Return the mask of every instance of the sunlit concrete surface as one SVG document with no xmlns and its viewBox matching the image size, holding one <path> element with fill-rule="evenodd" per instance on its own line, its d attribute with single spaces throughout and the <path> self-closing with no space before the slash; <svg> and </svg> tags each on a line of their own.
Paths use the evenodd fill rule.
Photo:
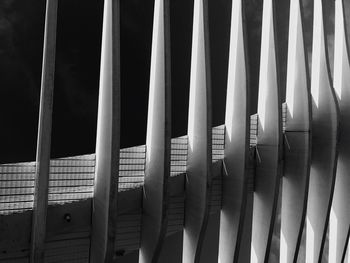
<svg viewBox="0 0 350 263">
<path fill-rule="evenodd" d="M 178 92 L 170 85 L 177 81 L 170 78 L 172 53 L 170 0 L 158 0 L 154 1 L 152 44 L 150 60 L 148 111 L 138 113 L 147 118 L 146 144 L 120 149 L 121 90 L 125 88 L 121 84 L 120 64 L 123 45 L 120 45 L 120 8 L 118 0 L 105 0 L 104 8 L 96 145 L 95 153 L 52 159 L 49 153 L 33 162 L 0 163 L 0 262 L 64 262 L 119 262 L 252 263 L 279 262 L 319 262 L 327 257 L 330 263 L 349 262 L 350 185 L 348 151 L 350 126 L 349 93 L 350 73 L 348 43 L 345 28 L 344 1 L 336 0 L 334 82 L 331 77 L 324 28 L 324 0 L 314 0 L 314 25 L 311 72 L 308 72 L 303 30 L 305 23 L 301 1 L 291 0 L 286 77 L 286 102 L 282 103 L 279 63 L 277 59 L 276 0 L 263 0 L 261 53 L 257 112 L 251 112 L 251 86 L 249 57 L 245 10 L 247 3 L 241 0 L 233 0 L 231 10 L 230 32 L 225 119 L 225 124 L 213 127 L 212 102 L 216 90 L 211 78 L 210 32 L 207 0 L 194 0 L 189 90 L 188 125 L 187 133 L 179 137 L 171 136 L 171 94 Z M 51 58 L 49 64 L 43 63 L 43 76 L 49 73 L 49 80 L 53 80 L 53 60 L 55 47 L 53 22 L 46 30 L 50 35 L 50 49 L 44 47 L 44 56 Z M 41 130 L 46 139 L 37 145 L 48 150 L 51 129 Z M 55 20 L 55 11 L 50 4 L 60 1 L 48 0 L 47 21 Z M 49 169 L 43 175 L 36 172 L 44 161 Z M 42 96 L 41 103 L 51 106 L 52 96 Z M 41 208 L 34 204 L 43 195 Z M 42 92 L 47 87 L 43 77 Z M 47 185 L 34 183 L 40 179 Z M 306 235 L 306 248 L 303 243 Z"/>
</svg>

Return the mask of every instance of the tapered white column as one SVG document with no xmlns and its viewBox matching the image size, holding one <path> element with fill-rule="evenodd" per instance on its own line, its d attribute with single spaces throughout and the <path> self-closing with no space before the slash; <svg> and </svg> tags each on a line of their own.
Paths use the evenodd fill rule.
<svg viewBox="0 0 350 263">
<path fill-rule="evenodd" d="M 323 5 L 322 0 L 314 0 L 314 7 L 313 37 L 312 60 L 312 72 L 311 81 L 312 107 L 312 156 L 309 187 L 309 195 L 307 207 L 306 232 L 306 263 L 320 262 L 322 256 L 326 235 L 334 187 L 336 169 L 337 147 L 338 119 L 338 107 L 332 85 L 329 67 L 324 28 L 323 13 Z"/>
<path fill-rule="evenodd" d="M 334 86 L 340 109 L 341 134 L 339 139 L 337 168 L 333 202 L 332 205 L 329 224 L 330 228 L 329 237 L 329 262 L 339 263 L 342 262 L 342 258 L 348 234 L 346 230 L 350 224 L 350 172 L 350 140 L 347 135 L 350 134 L 350 69 L 347 37 L 345 29 L 345 20 L 344 5 L 342 0 L 335 0 L 335 22 L 334 63 Z"/>
<path fill-rule="evenodd" d="M 119 13 L 119 0 L 105 0 L 103 26 L 102 48 L 100 76 L 100 83 L 97 130 L 96 145 L 96 153 L 95 176 L 92 219 L 90 262 L 96 263 L 107 262 L 111 262 L 114 256 L 117 216 L 117 203 L 119 168 L 120 128 L 120 63 L 119 22 L 120 18 Z"/>
<path fill-rule="evenodd" d="M 284 150 L 284 173 L 282 187 L 281 231 L 280 238 L 280 262 L 283 263 L 297 262 L 298 255 L 306 213 L 307 197 L 310 170 L 311 152 L 311 95 L 309 89 L 309 77 L 306 58 L 303 34 L 301 4 L 300 0 L 291 0 L 290 5 L 290 19 L 289 30 L 288 53 L 287 75 L 286 96 L 286 105 L 287 109 Z"/>
<path fill-rule="evenodd" d="M 349 243 L 350 229 L 349 227 L 347 241 L 344 247 L 343 253 L 342 257 L 343 263 L 350 263 L 350 248 Z"/>
<path fill-rule="evenodd" d="M 281 104 L 277 78 L 276 56 L 275 51 L 274 20 L 274 4 L 273 0 L 264 0 L 263 9 L 262 32 L 259 85 L 258 108 L 258 130 L 257 147 L 258 157 L 256 168 L 253 213 L 252 240 L 251 263 L 268 262 L 275 219 L 280 184 L 281 168 L 280 164 L 282 139 L 281 108 Z"/>
<path fill-rule="evenodd" d="M 54 82 L 55 66 L 56 40 L 57 14 L 58 0 L 46 0 L 46 10 L 43 57 L 42 72 L 39 119 L 37 145 L 36 164 L 34 196 L 33 213 L 31 238 L 30 263 L 39 263 L 44 262 L 45 243 L 46 233 L 46 224 L 48 200 L 49 175 L 50 171 L 51 138 L 52 120 Z"/>
<path fill-rule="evenodd" d="M 248 102 L 247 67 L 245 51 L 242 0 L 232 0 L 231 30 L 228 77 L 226 104 L 225 133 L 225 156 L 224 163 L 226 173 L 223 174 L 222 205 L 220 220 L 219 263 L 238 262 L 240 258 L 249 258 L 251 253 L 244 253 L 249 251 L 250 243 L 244 244 L 243 235 L 248 235 L 251 233 L 243 233 L 244 225 L 250 221 L 245 218 L 246 212 L 248 175 L 247 171 L 249 156 L 249 136 L 250 118 Z M 251 230 L 251 225 L 247 228 Z"/>
<path fill-rule="evenodd" d="M 168 192 L 168 182 L 170 174 L 171 121 L 170 56 L 170 19 L 169 0 L 155 0 L 152 47 L 151 68 L 149 94 L 148 114 L 146 148 L 146 165 L 144 185 L 141 245 L 139 260 L 140 263 L 158 262 L 158 260 L 167 229 L 167 210 L 169 201 Z"/>
<path fill-rule="evenodd" d="M 209 45 L 207 5 L 207 0 L 194 0 L 194 13 L 192 43 L 191 73 L 190 80 L 190 95 L 188 125 L 188 150 L 185 207 L 185 221 L 183 243 L 183 263 L 200 262 L 201 250 L 208 221 L 210 196 L 211 176 L 211 165 L 212 161 L 211 154 L 211 101 L 210 78 Z"/>
</svg>

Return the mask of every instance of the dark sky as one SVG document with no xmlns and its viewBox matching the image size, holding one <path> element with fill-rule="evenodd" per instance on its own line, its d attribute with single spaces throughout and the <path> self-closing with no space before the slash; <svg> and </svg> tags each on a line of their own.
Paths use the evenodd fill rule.
<svg viewBox="0 0 350 263">
<path fill-rule="evenodd" d="M 56 157 L 94 152 L 95 143 L 102 26 L 103 0 L 59 0 L 57 44 L 52 143 L 52 157 Z M 0 0 L 0 102 L 1 126 L 0 163 L 35 160 L 36 137 L 38 117 L 45 4 L 45 0 Z M 121 52 L 122 112 L 121 143 L 122 147 L 144 144 L 145 140 L 152 30 L 153 8 L 154 0 L 121 0 Z M 171 0 L 172 79 L 173 137 L 186 134 L 187 128 L 187 113 L 189 93 L 189 81 L 193 1 L 185 0 Z M 209 0 L 209 8 L 213 109 L 213 126 L 224 123 L 224 113 L 227 72 L 230 16 L 231 0 Z M 250 71 L 251 101 L 251 114 L 255 113 L 258 84 L 262 6 L 262 0 L 245 0 Z M 289 11 L 289 0 L 277 0 L 276 4 L 279 64 L 281 90 L 284 95 Z M 306 40 L 311 50 L 312 26 L 312 0 L 304 0 L 306 29 Z M 328 34 L 332 37 L 333 16 L 327 15 Z M 327 2 L 327 10 L 333 11 L 334 0 Z M 330 38 L 330 48 L 334 41 Z"/>
</svg>

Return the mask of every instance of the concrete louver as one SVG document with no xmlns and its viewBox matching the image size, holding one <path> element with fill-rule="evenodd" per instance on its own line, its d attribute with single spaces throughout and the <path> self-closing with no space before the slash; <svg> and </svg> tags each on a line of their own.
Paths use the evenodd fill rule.
<svg viewBox="0 0 350 263">
<path fill-rule="evenodd" d="M 167 230 L 167 210 L 169 201 L 168 184 L 170 173 L 171 121 L 171 114 L 170 63 L 170 33 L 169 0 L 155 0 L 152 47 L 151 65 L 149 95 L 146 147 L 146 161 L 143 196 L 143 207 L 141 241 L 139 260 L 140 263 L 157 262 Z"/>
<path fill-rule="evenodd" d="M 115 248 L 117 216 L 117 206 L 120 138 L 120 54 L 119 25 L 120 21 L 119 6 L 119 0 L 105 0 L 104 5 L 103 32 L 101 58 L 100 82 L 96 144 L 96 152 L 95 175 L 92 220 L 90 262 L 98 263 L 103 262 L 111 262 L 115 256 Z"/>
<path fill-rule="evenodd" d="M 194 9 L 191 62 L 189 111 L 188 124 L 188 146 L 187 169 L 185 192 L 186 190 L 184 231 L 183 242 L 183 263 L 200 262 L 201 252 L 208 221 L 210 196 L 212 156 L 211 149 L 212 132 L 211 123 L 211 97 L 210 76 L 208 14 L 208 0 L 194 0 Z"/>
<path fill-rule="evenodd" d="M 348 263 L 350 262 L 350 258 L 349 254 L 350 250 L 348 243 L 349 245 L 349 239 L 346 245 L 343 257 L 344 257 L 343 263 Z"/>
<path fill-rule="evenodd" d="M 268 262 L 269 258 L 272 236 L 276 214 L 280 183 L 281 171 L 281 163 L 282 135 L 281 110 L 280 95 L 278 86 L 275 47 L 274 22 L 274 0 L 265 0 L 263 6 L 262 31 L 261 51 L 259 85 L 258 108 L 258 125 L 257 152 L 259 157 L 256 164 L 255 185 L 253 212 L 251 263 Z"/>
<path fill-rule="evenodd" d="M 270 252 L 272 236 L 276 214 L 281 172 L 281 160 L 282 122 L 280 96 L 278 85 L 277 76 L 274 27 L 274 0 L 265 0 L 263 7 L 262 32 L 260 66 L 258 108 L 258 126 L 257 149 L 258 158 L 256 164 L 255 185 L 253 214 L 251 263 L 268 262 Z"/>
<path fill-rule="evenodd" d="M 226 104 L 225 133 L 225 153 L 224 164 L 226 169 L 222 177 L 223 182 L 222 195 L 222 206 L 220 220 L 219 262 L 223 263 L 242 262 L 248 262 L 250 257 L 251 218 L 246 217 L 247 204 L 248 186 L 248 170 L 247 170 L 249 158 L 249 135 L 250 121 L 248 101 L 249 95 L 247 81 L 247 72 L 244 35 L 243 12 L 242 0 L 232 0 L 231 28 L 228 78 Z"/>
<path fill-rule="evenodd" d="M 350 69 L 348 43 L 345 26 L 344 2 L 340 0 L 335 1 L 335 2 L 335 15 L 334 70 L 334 86 L 340 110 L 341 134 L 339 140 L 338 152 L 337 169 L 335 183 L 333 202 L 330 214 L 329 231 L 329 262 L 337 263 L 342 261 L 345 256 L 347 239 L 348 239 L 348 232 L 350 221 L 350 178 L 349 174 L 350 166 L 350 150 L 348 146 L 350 142 L 348 135 L 350 132 Z"/>
<path fill-rule="evenodd" d="M 301 0 L 291 0 L 287 78 L 286 117 L 284 143 L 284 170 L 281 165 L 282 147 L 282 119 L 275 48 L 274 16 L 274 0 L 264 0 L 258 111 L 251 123 L 248 114 L 249 88 L 247 84 L 247 58 L 245 54 L 243 0 L 233 0 L 225 127 L 225 136 L 221 126 L 214 128 L 212 136 L 207 0 L 195 0 L 188 131 L 188 136 L 174 139 L 173 147 L 170 141 L 170 61 L 169 0 L 155 0 L 148 124 L 146 145 L 122 150 L 119 160 L 120 110 L 119 0 L 105 0 L 96 149 L 96 155 L 51 160 L 51 182 L 49 176 L 57 10 L 57 0 L 47 0 L 42 82 L 36 163 L 2 164 L 0 168 L 1 213 L 0 228 L 0 261 L 33 262 L 58 261 L 63 259 L 85 262 L 113 262 L 131 251 L 141 248 L 139 262 L 158 262 L 165 235 L 181 231 L 183 226 L 184 176 L 186 170 L 186 182 L 185 217 L 182 262 L 189 263 L 206 261 L 201 255 L 210 209 L 212 170 L 212 141 L 216 155 L 214 170 L 223 180 L 223 187 L 215 180 L 215 213 L 222 203 L 220 225 L 219 262 L 269 262 L 269 258 L 281 177 L 282 187 L 280 250 L 280 262 L 297 262 L 303 226 L 306 225 L 306 263 L 321 262 L 329 226 L 329 262 L 349 262 L 350 187 L 348 147 L 350 140 L 346 138 L 349 132 L 350 76 L 349 53 L 345 28 L 344 1 L 336 0 L 334 91 L 329 68 L 323 17 L 323 0 L 315 0 L 311 90 L 303 40 Z M 170 181 L 170 152 L 172 146 L 175 155 L 182 156 L 173 177 Z M 167 221 L 169 187 L 176 193 L 170 203 L 176 216 L 172 226 Z M 253 207 L 250 206 L 251 186 L 249 165 L 256 169 Z M 56 186 L 61 191 L 49 193 L 49 202 L 57 198 L 60 205 L 48 207 L 48 192 Z M 119 162 L 123 165 L 119 172 L 131 182 L 118 184 Z M 252 165 L 247 154 L 256 148 L 256 161 Z M 224 159 L 215 146 L 223 147 L 223 135 L 225 139 Z M 75 221 L 71 224 L 61 219 L 68 213 Z M 89 200 L 94 182 L 93 209 Z M 249 146 L 248 135 L 258 139 Z M 88 193 L 80 192 L 74 188 L 84 188 Z M 129 209 L 135 214 L 121 214 Z M 26 226 L 31 223 L 33 217 L 32 231 Z"/>
<path fill-rule="evenodd" d="M 58 0 L 46 0 L 46 13 L 45 26 L 44 43 L 41 88 L 40 104 L 36 159 L 35 183 L 34 194 L 33 214 L 31 239 L 30 258 L 30 263 L 39 263 L 44 262 L 47 215 L 49 180 L 51 144 L 52 117 L 53 103 L 54 82 L 55 68 L 56 42 L 57 12 Z"/>
<path fill-rule="evenodd" d="M 312 263 L 321 261 L 326 237 L 333 194 L 336 170 L 338 130 L 338 119 L 339 111 L 331 80 L 324 28 L 323 12 L 323 4 L 322 0 L 314 0 L 314 7 L 313 37 L 312 60 L 311 90 L 312 98 L 312 153 L 307 210 L 306 229 L 306 262 Z"/>
<path fill-rule="evenodd" d="M 307 196 L 309 180 L 311 151 L 311 98 L 309 88 L 309 77 L 304 44 L 301 5 L 299 0 L 290 1 L 290 17 L 289 30 L 287 75 L 286 94 L 286 104 L 287 110 L 284 138 L 284 168 L 282 182 L 281 228 L 280 239 L 280 262 L 285 263 L 296 262 L 297 260 L 306 214 Z"/>
</svg>

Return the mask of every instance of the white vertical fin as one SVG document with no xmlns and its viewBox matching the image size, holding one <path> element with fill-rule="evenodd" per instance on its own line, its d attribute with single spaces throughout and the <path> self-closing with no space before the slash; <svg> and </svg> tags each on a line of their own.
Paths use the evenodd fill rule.
<svg viewBox="0 0 350 263">
<path fill-rule="evenodd" d="M 329 247 L 329 262 L 333 262 L 337 263 L 342 261 L 343 254 L 348 234 L 345 230 L 349 228 L 350 220 L 350 179 L 349 175 L 350 163 L 350 150 L 348 146 L 350 141 L 347 135 L 350 133 L 350 73 L 349 58 L 345 25 L 344 3 L 340 0 L 335 0 L 335 21 L 334 64 L 334 87 L 338 100 L 340 111 L 340 119 L 342 131 L 340 139 L 338 145 L 338 154 L 337 171 L 334 192 L 334 197 L 332 205 L 330 218 Z"/>
<path fill-rule="evenodd" d="M 114 257 L 115 241 L 117 218 L 117 205 L 119 165 L 120 131 L 120 59 L 119 50 L 120 46 L 119 39 L 119 0 L 105 0 L 103 25 L 103 29 L 101 59 L 100 82 L 98 116 L 96 143 L 96 158 L 93 206 L 90 260 L 94 263 L 107 262 L 111 262 Z"/>
<path fill-rule="evenodd" d="M 208 29 L 207 0 L 194 0 L 194 12 L 193 25 L 191 66 L 189 111 L 188 126 L 188 150 L 185 211 L 185 220 L 183 244 L 183 263 L 200 262 L 200 255 L 207 224 L 209 212 L 211 177 L 211 106 L 210 85 Z"/>
<path fill-rule="evenodd" d="M 243 13 L 242 0 L 232 0 L 231 30 L 229 56 L 227 93 L 226 102 L 225 131 L 225 165 L 227 173 L 223 175 L 222 207 L 220 221 L 219 260 L 222 263 L 232 263 L 240 257 L 247 257 L 244 253 L 249 252 L 250 240 L 248 244 L 242 244 L 243 240 L 243 235 L 250 235 L 250 233 L 243 233 L 245 223 L 250 225 L 251 220 L 245 219 L 246 211 L 248 190 L 247 189 L 247 181 L 248 177 L 246 169 L 249 156 L 249 135 L 250 119 L 248 101 L 248 93 L 245 50 L 243 20 Z M 248 253 L 248 259 L 251 255 Z M 251 225 L 248 229 L 251 229 Z"/>
<path fill-rule="evenodd" d="M 155 0 L 152 47 L 151 66 L 149 95 L 147 131 L 146 148 L 146 165 L 144 186 L 141 246 L 139 260 L 140 263 L 146 263 L 157 262 L 166 233 L 167 223 L 168 189 L 168 181 L 170 174 L 170 144 L 171 132 L 170 121 L 171 116 L 170 97 L 171 93 L 170 86 L 170 50 L 166 50 L 170 43 L 165 43 L 171 39 L 166 39 L 166 32 L 169 28 L 166 22 L 169 22 L 169 0 Z"/>
<path fill-rule="evenodd" d="M 257 148 L 260 158 L 257 162 L 256 168 L 253 213 L 252 240 L 251 262 L 268 262 L 270 251 L 272 236 L 276 214 L 280 183 L 280 167 L 282 130 L 281 117 L 281 106 L 277 75 L 275 42 L 274 27 L 274 0 L 264 0 L 263 9 L 262 32 L 259 85 L 258 108 L 258 129 Z"/>
<path fill-rule="evenodd" d="M 306 262 L 314 263 L 321 262 L 327 230 L 334 187 L 334 182 L 336 169 L 337 149 L 338 115 L 338 108 L 334 91 L 332 86 L 326 47 L 323 16 L 323 0 L 314 0 L 314 7 L 313 37 L 312 60 L 311 90 L 312 98 L 312 155 L 309 186 L 309 195 L 307 209 Z"/>
<path fill-rule="evenodd" d="M 46 11 L 45 28 L 44 43 L 41 87 L 40 106 L 38 132 L 37 144 L 35 182 L 33 213 L 32 226 L 30 258 L 30 263 L 39 263 L 44 262 L 45 241 L 46 233 L 46 224 L 48 200 L 48 193 L 50 166 L 51 142 L 52 117 L 54 84 L 56 43 L 57 11 L 58 0 L 46 0 Z"/>
<path fill-rule="evenodd" d="M 282 186 L 282 199 L 280 245 L 280 263 L 287 263 L 295 262 L 298 257 L 298 253 L 306 214 L 307 195 L 310 169 L 311 148 L 310 142 L 311 138 L 310 134 L 311 118 L 311 100 L 309 89 L 309 83 L 303 34 L 301 5 L 300 0 L 292 0 L 290 3 L 290 16 L 288 50 L 287 79 L 286 92 L 286 123 L 285 136 L 286 140 L 284 150 L 284 174 Z"/>
</svg>

